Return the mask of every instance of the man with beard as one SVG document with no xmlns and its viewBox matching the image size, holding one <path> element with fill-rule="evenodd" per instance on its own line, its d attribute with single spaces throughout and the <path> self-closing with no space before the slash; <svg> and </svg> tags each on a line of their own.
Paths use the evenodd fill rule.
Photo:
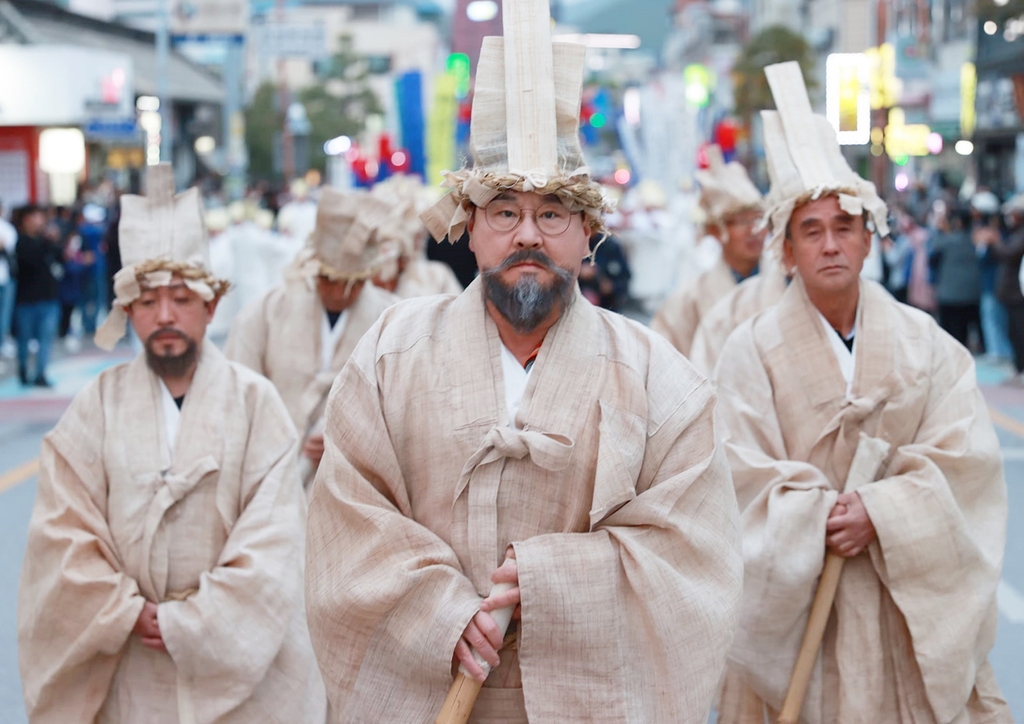
<svg viewBox="0 0 1024 724">
<path fill-rule="evenodd" d="M 524 1 L 505 4 L 505 37 L 485 39 L 479 63 L 471 128 L 474 167 L 449 174 L 452 192 L 424 216 L 433 238 L 459 239 L 465 226 L 482 275 L 461 295 L 405 300 L 388 309 L 364 337 L 335 383 L 327 408 L 324 457 L 311 492 L 307 554 L 307 605 L 313 641 L 338 722 L 425 722 L 437 717 L 457 667 L 483 684 L 471 721 L 478 723 L 672 721 L 705 722 L 734 623 L 740 577 L 735 504 L 713 417 L 715 397 L 711 386 L 657 334 L 583 300 L 575 283 L 593 231 L 603 228 L 604 194 L 586 173 L 577 135 L 584 47 L 551 41 L 547 3 Z M 521 615 L 507 639 L 494 618 L 515 608 Z"/>
<path fill-rule="evenodd" d="M 972 356 L 926 314 L 896 302 L 882 286 L 859 278 L 874 232 L 888 233 L 886 207 L 873 186 L 849 169 L 827 119 L 813 114 L 797 62 L 767 66 L 766 73 L 778 111 L 762 113 L 770 177 L 770 247 L 793 278 L 778 304 L 743 323 L 727 340 L 715 372 L 729 457 L 744 523 L 744 602 L 740 628 L 731 653 L 719 723 L 757 724 L 778 719 L 804 633 L 826 554 L 845 559 L 824 630 L 807 692 L 800 721 L 809 724 L 848 722 L 995 724 L 1012 720 L 987 659 L 998 623 L 996 599 L 1006 532 L 1006 491 L 998 441 L 978 386 Z"/>
<path fill-rule="evenodd" d="M 119 235 L 125 267 L 117 274 L 115 309 L 97 335 L 97 344 L 110 349 L 124 333 L 127 318 L 145 345 L 145 354 L 104 372 L 77 396 L 43 443 L 37 499 L 30 526 L 19 597 L 19 654 L 28 719 L 36 723 L 177 724 L 184 722 L 321 724 L 327 704 L 308 638 L 302 592 L 305 499 L 295 469 L 295 433 L 282 402 L 269 381 L 230 361 L 202 338 L 228 283 L 211 275 L 197 189 L 175 196 L 170 166 L 156 166 L 148 172 L 149 197 L 123 196 Z"/>
<path fill-rule="evenodd" d="M 707 149 L 708 169 L 694 173 L 701 188 L 700 205 L 706 216 L 705 226 L 709 233 L 719 240 L 722 246 L 722 255 L 715 265 L 668 297 L 652 318 L 651 328 L 663 335 L 683 354 L 689 356 L 695 335 L 702 320 L 715 304 L 745 280 L 757 275 L 764 241 L 764 232 L 757 228 L 761 219 L 763 204 L 761 193 L 750 180 L 743 166 L 734 161 L 726 164 L 718 146 L 712 145 Z"/>
<path fill-rule="evenodd" d="M 314 228 L 308 244 L 284 282 L 242 310 L 232 327 L 225 349 L 226 356 L 266 376 L 276 387 L 303 439 L 301 471 L 304 484 L 309 485 L 323 452 L 322 416 L 331 385 L 362 336 L 397 297 L 367 282 L 383 265 L 395 257 L 399 233 L 388 204 L 363 192 L 342 192 L 329 187 L 322 190 Z"/>
</svg>

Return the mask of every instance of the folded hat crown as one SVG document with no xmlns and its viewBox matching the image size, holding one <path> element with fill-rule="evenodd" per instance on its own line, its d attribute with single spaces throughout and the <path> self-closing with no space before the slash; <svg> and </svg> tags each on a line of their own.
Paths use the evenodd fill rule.
<svg viewBox="0 0 1024 724">
<path fill-rule="evenodd" d="M 121 216 L 119 224 L 119 245 L 124 266 L 136 265 L 146 261 L 161 259 L 174 262 L 190 262 L 201 260 L 205 268 L 209 269 L 209 253 L 201 199 L 198 189 L 194 187 L 175 195 L 173 171 L 170 164 L 160 164 L 148 167 L 146 175 L 146 196 L 124 195 L 121 199 Z"/>
</svg>

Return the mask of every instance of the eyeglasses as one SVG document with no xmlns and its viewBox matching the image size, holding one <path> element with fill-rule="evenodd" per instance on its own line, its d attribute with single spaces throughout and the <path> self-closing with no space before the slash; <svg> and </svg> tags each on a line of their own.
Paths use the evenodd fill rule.
<svg viewBox="0 0 1024 724">
<path fill-rule="evenodd" d="M 557 202 L 544 202 L 536 209 L 522 209 L 514 201 L 498 199 L 487 205 L 483 210 L 486 223 L 492 230 L 502 233 L 510 232 L 517 228 L 527 213 L 531 214 L 536 225 L 540 232 L 547 236 L 557 236 L 565 232 L 569 227 L 573 214 L 566 206 Z"/>
</svg>

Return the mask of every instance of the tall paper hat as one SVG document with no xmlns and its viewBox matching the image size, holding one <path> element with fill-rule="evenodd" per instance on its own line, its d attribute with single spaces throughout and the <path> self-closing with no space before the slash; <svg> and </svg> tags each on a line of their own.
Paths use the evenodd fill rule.
<svg viewBox="0 0 1024 724">
<path fill-rule="evenodd" d="M 420 215 L 436 197 L 432 199 L 428 197 L 426 187 L 417 176 L 396 175 L 373 186 L 370 193 L 375 198 L 382 200 L 389 206 L 392 219 L 400 236 L 397 240 L 398 257 L 409 259 L 421 253 L 427 232 Z M 389 272 L 397 275 L 398 268 L 397 262 Z"/>
<path fill-rule="evenodd" d="M 346 192 L 325 186 L 321 193 L 317 209 L 316 226 L 299 261 L 300 267 L 311 276 L 320 275 L 335 281 L 357 281 L 371 278 L 387 263 L 397 257 L 400 232 L 392 216 L 392 209 L 388 203 L 365 192 Z"/>
<path fill-rule="evenodd" d="M 716 144 L 707 147 L 708 169 L 695 172 L 695 176 L 700 186 L 700 205 L 706 215 L 706 222 L 710 224 L 723 223 L 727 217 L 743 211 L 764 209 L 764 201 L 760 192 L 750 180 L 745 168 L 736 161 L 725 163 L 721 149 Z"/>
<path fill-rule="evenodd" d="M 813 113 L 798 62 L 792 61 L 765 67 L 765 73 L 778 111 L 762 111 L 765 147 L 771 186 L 766 202 L 770 235 L 767 243 L 779 253 L 790 217 L 794 209 L 803 203 L 830 195 L 838 196 L 840 207 L 849 214 L 858 216 L 866 212 L 876 231 L 883 237 L 889 233 L 886 205 L 878 195 L 874 184 L 862 178 L 851 170 L 840 150 L 835 130 L 825 117 Z"/>
<path fill-rule="evenodd" d="M 421 216 L 434 239 L 457 240 L 461 235 L 473 206 L 483 207 L 504 190 L 513 190 L 558 195 L 571 210 L 585 212 L 596 227 L 602 228 L 601 212 L 612 209 L 599 184 L 591 180 L 579 141 L 579 121 L 585 53 L 583 44 L 552 42 L 549 0 L 503 0 L 503 37 L 484 37 L 476 75 L 470 133 L 473 167 L 446 173 L 445 185 L 453 190 Z"/>
<path fill-rule="evenodd" d="M 173 172 L 170 163 L 148 167 L 146 178 L 146 196 L 126 195 L 121 198 L 121 218 L 119 224 L 119 244 L 123 267 L 114 276 L 115 297 L 110 314 L 95 335 L 96 345 L 104 349 L 112 349 L 125 334 L 127 318 L 125 309 L 140 296 L 142 289 L 169 285 L 174 275 L 180 277 L 186 285 L 206 301 L 211 301 L 225 293 L 230 285 L 228 281 L 216 278 L 211 272 L 207 234 L 204 226 L 202 204 L 198 189 L 192 188 L 175 196 Z"/>
</svg>

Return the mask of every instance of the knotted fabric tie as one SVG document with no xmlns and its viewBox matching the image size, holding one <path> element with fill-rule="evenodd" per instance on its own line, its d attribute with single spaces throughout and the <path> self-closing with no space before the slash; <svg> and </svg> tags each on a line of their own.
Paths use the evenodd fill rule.
<svg viewBox="0 0 1024 724">
<path fill-rule="evenodd" d="M 485 595 L 491 588 L 490 575 L 499 564 L 505 542 L 498 541 L 498 518 L 497 503 L 502 471 L 507 458 L 521 460 L 528 457 L 533 464 L 548 472 L 557 472 L 567 468 L 575 443 L 564 435 L 518 430 L 508 426 L 495 426 L 487 434 L 482 445 L 470 458 L 464 467 L 455 490 L 454 503 L 455 536 L 465 536 L 463 549 L 469 549 L 469 576 L 480 594 Z"/>
<path fill-rule="evenodd" d="M 165 473 L 159 476 L 159 487 L 150 503 L 147 513 L 144 534 L 141 542 L 142 550 L 140 577 L 140 586 L 147 595 L 158 601 L 164 599 L 167 577 L 167 561 L 165 556 L 159 561 L 152 560 L 152 553 L 155 539 L 160 525 L 169 509 L 182 500 L 197 486 L 207 474 L 220 470 L 217 462 L 212 456 L 208 455 L 199 459 L 187 471 L 180 473 Z"/>
</svg>

